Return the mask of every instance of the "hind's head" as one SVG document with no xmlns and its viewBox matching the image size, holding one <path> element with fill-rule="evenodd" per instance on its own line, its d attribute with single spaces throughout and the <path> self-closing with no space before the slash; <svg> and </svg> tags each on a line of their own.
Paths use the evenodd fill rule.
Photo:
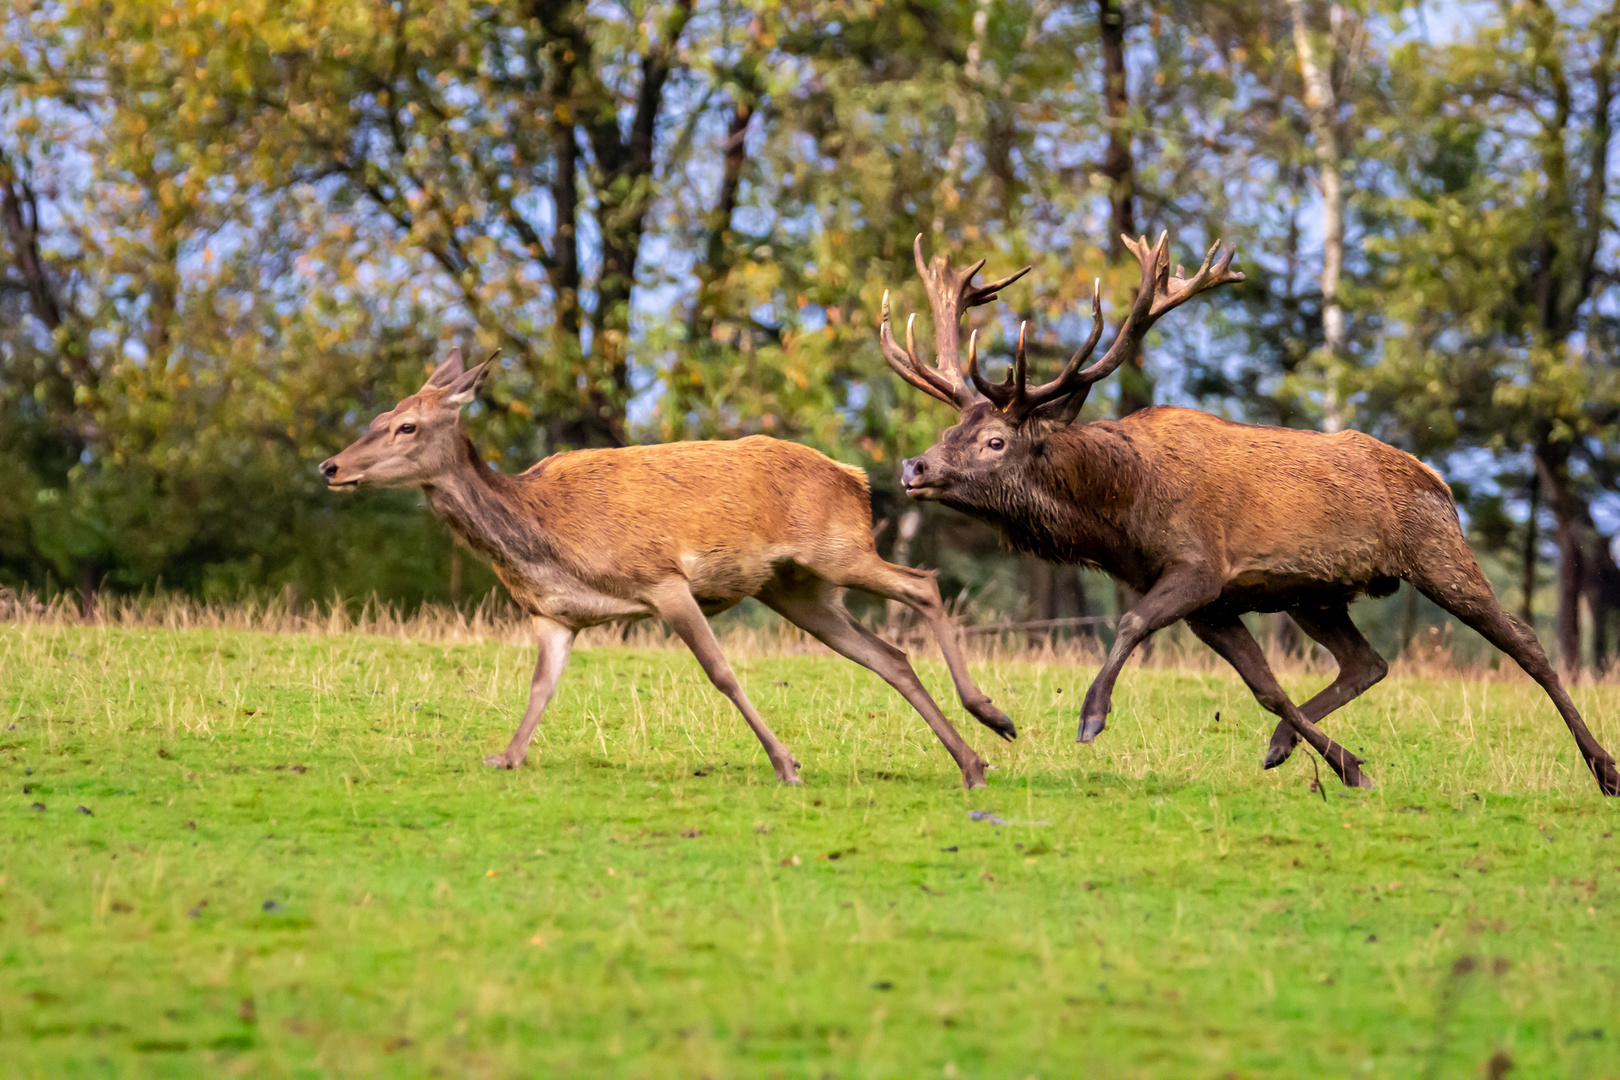
<svg viewBox="0 0 1620 1080">
<path fill-rule="evenodd" d="M 487 377 L 493 357 L 467 371 L 458 347 L 444 360 L 416 393 L 400 401 L 394 408 L 374 418 L 365 434 L 338 454 L 321 463 L 318 470 L 331 489 L 351 489 L 363 485 L 381 487 L 409 487 L 428 483 L 459 464 L 461 452 L 460 410 L 476 398 Z"/>
</svg>

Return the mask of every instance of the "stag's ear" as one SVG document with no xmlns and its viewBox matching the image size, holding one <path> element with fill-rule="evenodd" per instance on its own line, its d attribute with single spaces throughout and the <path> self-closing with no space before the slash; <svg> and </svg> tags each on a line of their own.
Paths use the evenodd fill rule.
<svg viewBox="0 0 1620 1080">
<path fill-rule="evenodd" d="M 489 374 L 494 356 L 463 374 L 449 386 L 441 400 L 442 404 L 447 407 L 458 409 L 470 403 L 477 398 Z"/>
<path fill-rule="evenodd" d="M 432 388 L 442 388 L 450 385 L 459 377 L 464 374 L 464 366 L 461 350 L 459 346 L 452 348 L 448 356 L 434 371 L 424 385 L 423 389 Z"/>
</svg>

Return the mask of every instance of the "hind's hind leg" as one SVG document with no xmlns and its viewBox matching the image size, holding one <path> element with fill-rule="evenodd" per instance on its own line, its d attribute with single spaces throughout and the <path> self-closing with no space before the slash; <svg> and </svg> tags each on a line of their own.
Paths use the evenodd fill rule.
<svg viewBox="0 0 1620 1080">
<path fill-rule="evenodd" d="M 878 674 L 913 705 L 959 765 L 965 788 L 984 787 L 987 763 L 963 739 L 939 709 L 918 678 L 903 651 L 877 637 L 855 622 L 844 607 L 841 588 L 808 575 L 797 580 L 781 581 L 759 592 L 758 599 L 835 651 Z"/>
<path fill-rule="evenodd" d="M 960 701 L 971 716 L 1009 742 L 1017 736 L 1014 724 L 973 681 L 960 642 L 961 633 L 946 613 L 934 573 L 885 562 L 873 552 L 852 565 L 837 568 L 835 572 L 815 572 L 838 585 L 857 588 L 912 607 L 928 624 L 941 650 Z"/>
<path fill-rule="evenodd" d="M 1605 796 L 1620 796 L 1620 774 L 1611 755 L 1593 738 L 1533 632 L 1525 624 L 1504 610 L 1459 533 L 1436 544 L 1437 550 L 1426 553 L 1408 580 L 1429 598 L 1452 613 L 1509 656 L 1546 691 L 1571 732 L 1589 769 Z"/>
<path fill-rule="evenodd" d="M 1331 684 L 1299 707 L 1301 712 L 1311 723 L 1317 723 L 1383 679 L 1389 667 L 1350 619 L 1347 605 L 1336 604 L 1325 608 L 1296 607 L 1288 611 L 1290 618 L 1309 636 L 1329 651 L 1338 665 L 1338 675 Z M 1264 762 L 1265 769 L 1271 769 L 1286 761 L 1301 738 L 1288 720 L 1280 720 L 1274 732 Z"/>
</svg>

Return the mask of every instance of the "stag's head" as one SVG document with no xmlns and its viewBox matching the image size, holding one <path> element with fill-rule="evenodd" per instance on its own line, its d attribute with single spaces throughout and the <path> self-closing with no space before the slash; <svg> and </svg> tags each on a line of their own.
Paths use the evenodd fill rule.
<svg viewBox="0 0 1620 1080">
<path fill-rule="evenodd" d="M 464 451 L 459 419 L 461 409 L 477 397 L 494 357 L 466 371 L 459 348 L 452 350 L 419 390 L 373 420 L 365 434 L 341 452 L 323 462 L 318 470 L 331 489 L 351 489 L 362 485 L 391 488 L 425 485 L 459 464 Z"/>
<path fill-rule="evenodd" d="M 914 252 L 918 271 L 927 288 L 935 332 L 935 364 L 927 367 L 917 354 L 912 317 L 907 323 L 904 348 L 896 341 L 891 327 L 888 295 L 884 296 L 880 339 L 887 362 L 906 382 L 957 409 L 961 418 L 930 451 L 903 462 L 902 483 L 913 498 L 940 501 L 963 511 L 1000 514 L 1012 511 L 1027 489 L 1025 478 L 1054 432 L 1075 422 L 1092 385 L 1111 373 L 1138 348 L 1144 335 L 1159 317 L 1202 291 L 1244 278 L 1230 267 L 1235 252 L 1229 248 L 1217 261 L 1219 243 L 1211 247 L 1198 271 L 1190 279 L 1179 266 L 1170 274 L 1167 235 L 1163 235 L 1151 247 L 1145 238 L 1124 241 L 1142 266 L 1142 283 L 1133 305 L 1107 353 L 1098 361 L 1087 364 L 1104 331 L 1100 293 L 1094 284 L 1091 333 L 1051 382 L 1033 386 L 1027 382 L 1026 329 L 1022 326 L 1012 365 L 1003 383 L 991 383 L 979 370 L 975 332 L 970 338 L 965 365 L 959 359 L 960 320 L 967 309 L 994 301 L 1000 291 L 1028 272 L 1029 267 L 995 282 L 976 287 L 971 281 L 985 264 L 982 260 L 964 269 L 952 269 L 942 255 L 925 264 L 919 235 Z"/>
</svg>

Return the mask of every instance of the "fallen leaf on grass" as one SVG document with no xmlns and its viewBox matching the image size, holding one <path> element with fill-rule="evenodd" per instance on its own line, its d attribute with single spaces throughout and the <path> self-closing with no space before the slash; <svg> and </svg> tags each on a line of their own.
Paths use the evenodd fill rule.
<svg viewBox="0 0 1620 1080">
<path fill-rule="evenodd" d="M 42 812 L 46 810 L 47 808 L 45 803 L 36 801 L 32 803 L 30 809 L 34 811 Z"/>
<path fill-rule="evenodd" d="M 81 804 L 76 808 L 76 812 L 88 816 L 93 816 L 93 811 L 89 808 Z"/>
<path fill-rule="evenodd" d="M 262 910 L 268 913 L 281 913 L 286 909 L 278 902 L 273 899 L 266 899 L 262 905 Z"/>
<path fill-rule="evenodd" d="M 695 828 L 682 831 L 680 835 L 684 838 L 695 838 L 703 835 L 703 831 Z"/>
<path fill-rule="evenodd" d="M 793 856 L 781 859 L 779 865 L 786 866 L 797 866 L 801 864 L 800 856 L 794 855 Z"/>
</svg>

